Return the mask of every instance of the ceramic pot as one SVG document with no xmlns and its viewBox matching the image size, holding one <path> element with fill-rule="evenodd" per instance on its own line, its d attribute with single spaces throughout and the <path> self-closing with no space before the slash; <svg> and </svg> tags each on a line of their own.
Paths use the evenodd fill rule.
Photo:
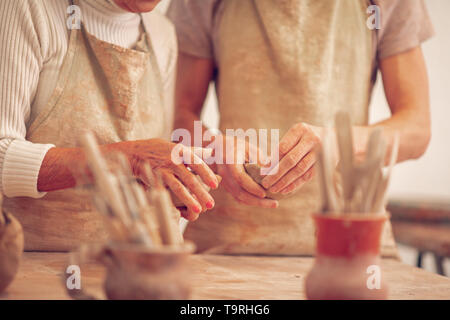
<svg viewBox="0 0 450 320">
<path fill-rule="evenodd" d="M 18 271 L 21 258 L 24 247 L 24 239 L 22 227 L 15 217 L 7 213 L 1 212 L 1 203 L 0 206 L 0 293 L 3 292 L 12 281 Z"/>
<path fill-rule="evenodd" d="M 95 248 L 85 250 L 79 255 L 78 262 L 93 260 L 102 264 L 106 269 L 106 275 L 103 287 L 107 298 L 113 300 L 182 300 L 190 298 L 191 289 L 187 274 L 186 263 L 188 256 L 194 252 L 195 247 L 190 241 L 177 247 L 166 246 L 149 249 L 139 245 L 119 244 L 110 244 L 96 250 Z M 88 294 L 83 290 L 68 290 L 69 294 L 75 299 L 96 299 L 96 297 Z"/>
<path fill-rule="evenodd" d="M 387 299 L 388 290 L 380 264 L 380 242 L 384 224 L 387 219 L 387 215 L 364 214 L 325 215 L 316 213 L 313 217 L 316 229 L 316 256 L 314 264 L 305 280 L 305 291 L 308 299 L 353 299 Z"/>
</svg>

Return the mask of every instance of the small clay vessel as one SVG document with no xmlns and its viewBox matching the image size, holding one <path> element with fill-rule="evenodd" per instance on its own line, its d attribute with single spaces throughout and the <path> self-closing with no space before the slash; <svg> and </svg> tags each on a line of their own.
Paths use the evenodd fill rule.
<svg viewBox="0 0 450 320">
<path fill-rule="evenodd" d="M 22 227 L 16 218 L 10 214 L 6 213 L 1 210 L 1 194 L 0 197 L 0 293 L 4 291 L 14 278 L 18 270 L 24 246 L 24 239 Z"/>
<path fill-rule="evenodd" d="M 165 247 L 154 250 L 142 250 L 138 248 L 116 247 L 106 248 L 103 259 L 108 260 L 107 267 L 107 273 L 104 285 L 105 292 L 108 299 L 115 300 L 184 300 L 189 298 L 191 292 L 189 283 L 186 276 L 185 261 L 189 254 L 193 252 L 193 245 L 188 245 L 180 248 L 172 247 L 174 248 Z"/>
<path fill-rule="evenodd" d="M 316 228 L 316 256 L 314 264 L 305 281 L 306 298 L 322 300 L 331 299 L 336 300 L 387 299 L 388 289 L 380 264 L 380 241 L 384 224 L 387 219 L 387 215 L 364 214 L 345 214 L 341 215 L 317 214 L 313 216 Z"/>
<path fill-rule="evenodd" d="M 80 264 L 90 260 L 94 260 L 101 263 L 106 269 L 106 276 L 103 286 L 106 297 L 112 300 L 184 300 L 190 298 L 191 288 L 186 267 L 186 258 L 195 251 L 195 247 L 191 242 L 187 242 L 182 245 L 176 246 L 164 246 L 152 248 L 129 244 L 109 244 L 100 249 L 93 247 L 84 248 L 78 258 L 72 264 Z M 73 299 L 100 299 L 89 294 L 84 289 L 74 290 L 67 289 L 69 294 Z"/>
</svg>

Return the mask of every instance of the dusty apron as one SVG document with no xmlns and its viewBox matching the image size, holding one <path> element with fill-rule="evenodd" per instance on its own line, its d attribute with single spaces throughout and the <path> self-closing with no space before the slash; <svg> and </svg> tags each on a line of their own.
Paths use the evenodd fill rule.
<svg viewBox="0 0 450 320">
<path fill-rule="evenodd" d="M 162 97 L 162 82 L 150 38 L 146 32 L 142 32 L 141 38 L 134 50 L 120 47 L 100 40 L 89 34 L 82 25 L 80 30 L 71 29 L 68 50 L 60 72 L 57 86 L 45 108 L 28 127 L 27 140 L 36 143 L 51 143 L 58 147 L 77 147 L 81 135 L 88 129 L 94 131 L 101 145 L 128 140 L 146 139 L 161 136 L 164 129 L 164 111 Z M 4 203 L 5 210 L 15 215 L 22 224 L 25 234 L 25 250 L 65 251 L 75 248 L 82 242 L 100 242 L 106 240 L 107 234 L 103 219 L 92 207 L 90 192 L 81 188 L 76 188 L 47 193 L 41 200 L 22 197 L 6 199 Z"/>
<path fill-rule="evenodd" d="M 318 126 L 330 125 L 337 110 L 345 110 L 349 112 L 355 125 L 366 125 L 368 121 L 368 108 L 371 90 L 372 48 L 372 35 L 366 24 L 368 2 L 360 0 L 337 1 L 333 0 L 227 0 L 222 2 L 223 16 L 219 23 L 219 38 L 216 50 L 216 57 L 219 71 L 217 84 L 220 115 L 220 128 L 223 133 L 228 128 L 280 129 L 281 138 L 294 123 L 304 122 Z M 189 225 L 185 235 L 196 243 L 200 251 L 231 254 L 309 255 L 314 253 L 314 230 L 310 213 L 316 211 L 319 205 L 319 193 L 316 179 L 301 188 L 295 196 L 281 201 L 278 209 L 264 209 L 241 205 L 222 189 L 213 194 L 217 203 L 214 210 L 205 214 L 196 222 Z M 388 225 L 383 252 L 388 255 L 395 254 L 396 248 Z"/>
</svg>

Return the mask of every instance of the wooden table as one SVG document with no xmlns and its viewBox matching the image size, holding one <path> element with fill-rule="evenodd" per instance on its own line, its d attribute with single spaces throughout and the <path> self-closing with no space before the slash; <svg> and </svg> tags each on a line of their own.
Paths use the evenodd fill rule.
<svg viewBox="0 0 450 320">
<path fill-rule="evenodd" d="M 303 279 L 313 264 L 313 259 L 309 257 L 260 257 L 238 256 L 194 255 L 188 261 L 193 270 L 192 279 L 195 284 L 192 299 L 305 299 Z M 6 292 L 0 295 L 0 299 L 68 299 L 62 280 L 62 272 L 68 264 L 67 253 L 25 253 L 18 275 Z M 436 275 L 423 270 L 406 265 L 396 260 L 386 259 L 382 263 L 390 290 L 390 299 L 450 299 L 450 278 Z M 99 291 L 103 272 L 99 265 L 90 264 L 82 267 L 82 287 L 94 286 Z"/>
</svg>

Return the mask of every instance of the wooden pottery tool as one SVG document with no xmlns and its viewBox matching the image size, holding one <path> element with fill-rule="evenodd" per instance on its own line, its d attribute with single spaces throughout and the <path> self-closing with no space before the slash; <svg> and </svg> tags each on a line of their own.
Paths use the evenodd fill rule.
<svg viewBox="0 0 450 320">
<path fill-rule="evenodd" d="M 395 134 L 393 144 L 391 149 L 390 158 L 388 166 L 386 173 L 382 173 L 381 181 L 378 185 L 373 203 L 372 212 L 377 213 L 384 213 L 387 200 L 386 201 L 387 196 L 386 193 L 389 183 L 393 168 L 396 162 L 397 162 L 399 145 L 399 134 Z"/>
<path fill-rule="evenodd" d="M 356 163 L 354 157 L 352 130 L 349 114 L 345 113 L 338 113 L 335 120 L 337 137 L 340 157 L 339 170 L 343 192 L 342 196 L 343 208 L 344 213 L 358 212 L 359 213 L 373 213 L 373 210 L 381 211 L 380 205 L 383 201 L 388 181 L 383 175 L 383 169 L 386 150 L 386 143 L 383 137 L 382 129 L 379 127 L 374 128 L 370 134 L 367 145 L 366 156 L 363 162 Z M 395 156 L 395 160 L 391 160 L 391 168 L 396 161 L 395 150 L 390 155 Z M 322 183 L 328 183 L 323 180 Z"/>
<path fill-rule="evenodd" d="M 332 159 L 331 153 L 330 138 L 327 133 L 323 136 L 322 147 L 317 150 L 318 158 L 317 165 L 318 163 L 319 184 L 321 192 L 322 206 L 322 213 L 331 213 L 335 214 L 341 212 L 341 210 L 336 194 L 335 188 L 335 184 L 333 183 L 334 159 Z"/>
<path fill-rule="evenodd" d="M 384 209 L 387 186 L 392 168 L 396 162 L 399 142 L 396 134 L 391 151 L 389 166 L 386 174 L 382 173 L 386 154 L 386 145 L 381 127 L 373 129 L 369 137 L 364 161 L 359 163 L 355 161 L 353 146 L 352 128 L 349 115 L 345 113 L 337 113 L 335 120 L 337 141 L 340 158 L 339 169 L 335 175 L 331 174 L 334 168 L 332 164 L 329 145 L 326 136 L 318 152 L 319 182 L 322 198 L 322 211 L 313 215 L 316 228 L 316 258 L 313 267 L 305 279 L 305 290 L 308 299 L 386 299 L 388 293 L 385 278 L 381 275 L 380 260 L 380 245 L 383 226 L 388 217 Z M 336 193 L 334 186 L 338 179 L 342 184 L 342 193 Z M 338 199 L 333 199 L 333 194 Z"/>
<path fill-rule="evenodd" d="M 355 188 L 355 183 L 353 179 L 353 161 L 354 156 L 352 128 L 350 118 L 348 113 L 340 112 L 336 114 L 335 120 L 336 132 L 339 154 L 340 157 L 339 168 L 342 178 L 343 200 L 344 206 L 343 211 L 350 211 L 350 205 Z"/>
<path fill-rule="evenodd" d="M 155 176 L 148 165 L 144 167 L 147 182 L 152 185 L 150 192 L 146 195 L 133 176 L 128 161 L 124 156 L 119 154 L 112 158 L 116 163 L 114 173 L 110 171 L 109 167 L 100 150 L 92 133 L 87 133 L 82 138 L 82 145 L 84 146 L 89 166 L 93 172 L 95 182 L 98 195 L 94 198 L 99 212 L 104 214 L 114 233 L 113 238 L 117 241 L 140 244 L 149 247 L 157 245 L 178 245 L 184 242 L 176 218 L 177 213 L 171 202 L 170 198 L 160 179 Z"/>
<path fill-rule="evenodd" d="M 185 282 L 184 263 L 187 256 L 194 252 L 194 244 L 184 242 L 179 226 L 179 213 L 173 205 L 169 193 L 158 174 L 153 172 L 148 164 L 143 167 L 145 182 L 151 188 L 147 193 L 133 175 L 127 158 L 123 154 L 109 155 L 115 165 L 107 163 L 92 133 L 87 133 L 82 140 L 89 166 L 93 173 L 96 189 L 93 199 L 98 211 L 103 214 L 110 227 L 112 240 L 106 245 L 87 246 L 80 248 L 79 252 L 73 255 L 71 264 L 80 264 L 92 259 L 106 266 L 107 274 L 104 285 L 105 292 L 107 299 L 185 299 L 189 298 L 190 286 Z M 90 299 L 95 297 L 80 289 L 68 289 L 70 295 L 77 299 Z"/>
</svg>

